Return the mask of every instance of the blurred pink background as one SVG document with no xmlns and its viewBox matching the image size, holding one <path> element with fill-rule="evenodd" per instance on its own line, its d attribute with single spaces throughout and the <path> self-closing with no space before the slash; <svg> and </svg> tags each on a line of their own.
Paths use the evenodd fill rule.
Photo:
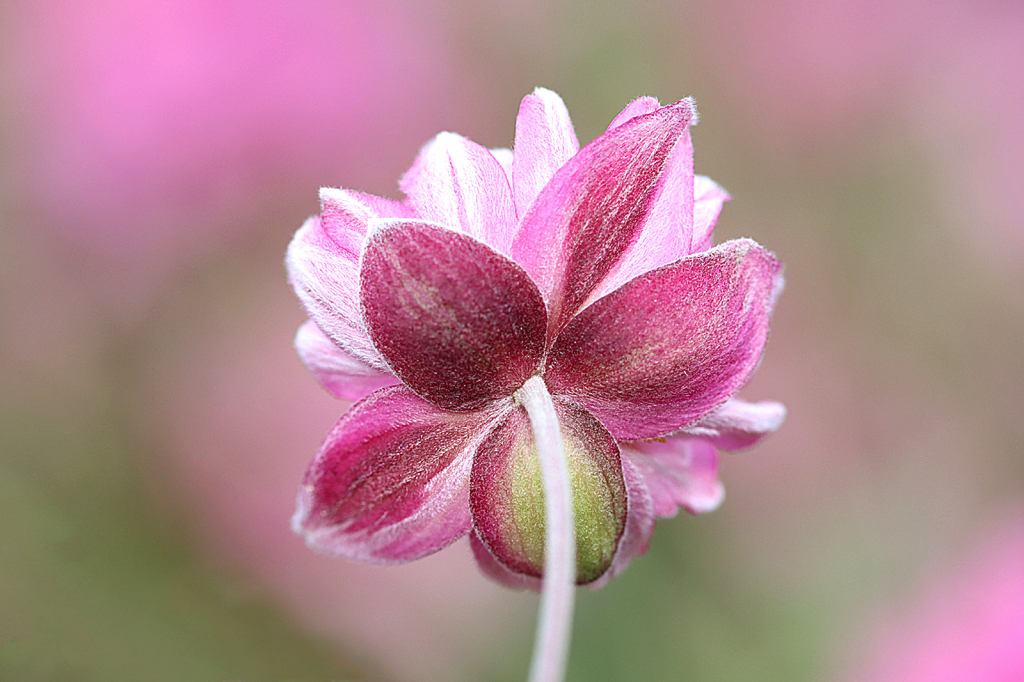
<svg viewBox="0 0 1024 682">
<path fill-rule="evenodd" d="M 932 665 L 958 634 L 1005 633 L 948 655 L 1021 664 L 1024 634 L 990 600 L 1024 608 L 1019 582 L 1024 500 L 1024 191 L 1024 9 L 1013 2 L 895 1 L 745 3 L 419 2 L 163 3 L 112 0 L 44 5 L 13 1 L 0 5 L 0 181 L 0 535 L 0 567 L 12 587 L 0 589 L 0 676 L 12 679 L 263 679 L 500 680 L 524 678 L 537 599 L 493 585 L 478 573 L 463 543 L 407 567 L 366 566 L 315 555 L 287 530 L 297 485 L 320 440 L 346 407 L 320 389 L 295 356 L 290 341 L 304 316 L 285 280 L 282 259 L 292 232 L 313 212 L 321 184 L 399 197 L 397 181 L 427 139 L 450 129 L 491 147 L 510 145 L 519 99 L 540 84 L 564 97 L 582 142 L 590 141 L 635 96 L 696 97 L 703 119 L 693 132 L 697 167 L 731 191 L 716 238 L 753 236 L 786 262 L 787 281 L 763 365 L 742 396 L 783 400 L 790 414 L 781 432 L 754 450 L 725 458 L 726 503 L 711 516 L 660 521 L 650 553 L 603 591 L 581 594 L 569 679 L 677 680 L 684 673 L 717 680 L 945 680 Z"/>
</svg>

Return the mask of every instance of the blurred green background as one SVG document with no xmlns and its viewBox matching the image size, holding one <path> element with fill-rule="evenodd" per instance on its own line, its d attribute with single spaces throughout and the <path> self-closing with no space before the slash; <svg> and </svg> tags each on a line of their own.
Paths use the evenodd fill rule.
<svg viewBox="0 0 1024 682">
<path fill-rule="evenodd" d="M 525 679 L 537 598 L 492 584 L 477 572 L 464 542 L 410 566 L 365 566 L 315 555 L 287 530 L 297 484 L 323 436 L 346 407 L 320 389 L 295 356 L 290 341 L 304 316 L 284 277 L 283 250 L 326 184 L 400 198 L 396 181 L 433 134 L 452 129 L 492 148 L 511 144 L 519 99 L 540 84 L 564 97 L 582 143 L 593 139 L 634 96 L 695 97 L 703 120 L 693 131 L 696 167 L 731 191 L 716 237 L 753 236 L 785 261 L 787 279 L 763 365 L 741 396 L 784 401 L 790 416 L 781 431 L 754 450 L 725 457 L 726 503 L 712 515 L 660 521 L 649 553 L 604 590 L 580 593 L 569 680 L 888 680 L 904 640 L 930 642 L 924 604 L 957 604 L 960 582 L 986 587 L 986 548 L 1024 532 L 1024 84 L 1024 7 L 1018 3 L 905 0 L 647 3 L 297 0 L 292 3 L 98 0 L 90 2 L 0 4 L 0 594 L 0 680 L 379 680 L 405 682 Z M 1024 631 L 1019 619 L 999 626 L 1010 644 L 989 654 L 1019 671 Z M 1011 591 L 1007 608 L 1024 614 L 1023 588 Z M 959 639 L 983 636 L 965 624 Z"/>
</svg>

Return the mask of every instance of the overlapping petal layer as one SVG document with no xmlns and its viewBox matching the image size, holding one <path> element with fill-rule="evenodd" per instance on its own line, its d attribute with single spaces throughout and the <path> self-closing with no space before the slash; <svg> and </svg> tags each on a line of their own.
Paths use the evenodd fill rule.
<svg viewBox="0 0 1024 682">
<path fill-rule="evenodd" d="M 594 140 L 562 166 L 537 197 L 522 223 L 511 248 L 511 256 L 526 269 L 544 295 L 550 311 L 549 332 L 552 336 L 566 324 L 616 265 L 639 240 L 650 208 L 667 183 L 665 173 L 677 143 L 686 134 L 693 117 L 692 102 L 684 100 L 676 104 L 630 120 Z M 646 246 L 657 251 L 662 243 L 651 243 Z"/>
<path fill-rule="evenodd" d="M 664 107 L 646 96 L 629 104 L 602 135 L 581 150 L 564 104 L 555 93 L 539 88 L 523 100 L 517 119 L 514 149 L 488 150 L 456 134 L 442 133 L 426 146 L 400 184 L 408 197 L 404 204 L 344 190 L 321 190 L 322 213 L 302 226 L 288 250 L 288 275 L 311 317 L 294 341 L 304 363 L 334 396 L 360 401 L 332 430 L 306 475 L 293 525 L 317 549 L 371 561 L 406 561 L 441 548 L 469 530 L 474 554 L 485 573 L 507 585 L 539 589 L 546 564 L 544 490 L 531 422 L 517 391 L 530 379 L 550 391 L 565 447 L 575 516 L 577 583 L 600 587 L 647 549 L 656 516 L 672 516 L 680 506 L 694 513 L 712 510 L 723 500 L 716 449 L 743 449 L 779 427 L 786 411 L 778 402 L 746 403 L 733 398 L 759 362 L 782 277 L 775 256 L 749 239 L 712 246 L 711 234 L 728 193 L 708 178 L 694 175 L 689 127 L 697 120 L 692 100 Z"/>
<path fill-rule="evenodd" d="M 517 118 L 511 177 L 517 212 L 520 217 L 524 217 L 541 190 L 567 161 L 579 151 L 579 144 L 566 108 L 560 97 L 552 91 L 538 87 L 534 92 L 523 99 Z"/>
<path fill-rule="evenodd" d="M 399 203 L 351 191 L 323 188 L 320 193 L 322 211 L 320 216 L 309 218 L 295 235 L 287 250 L 286 263 L 291 283 L 310 316 L 324 332 L 342 348 L 359 360 L 377 369 L 386 369 L 385 364 L 368 336 L 360 311 L 358 270 L 360 254 L 370 220 L 378 218 L 396 218 L 410 216 L 411 210 Z"/>
<path fill-rule="evenodd" d="M 726 401 L 747 380 L 759 361 L 767 336 L 769 320 L 780 267 L 774 256 L 751 240 L 734 240 L 641 276 L 588 307 L 565 328 L 550 351 L 545 375 L 553 393 L 566 395 L 593 412 L 618 440 L 658 437 L 692 423 Z"/>
<path fill-rule="evenodd" d="M 361 288 L 365 319 L 374 344 L 403 383 L 441 408 L 456 410 L 474 409 L 501 398 L 507 399 L 538 369 L 543 350 L 546 313 L 538 290 L 523 269 L 488 246 L 468 236 L 416 220 L 380 223 L 367 241 L 361 266 Z"/>
<path fill-rule="evenodd" d="M 641 474 L 651 497 L 654 514 L 659 517 L 668 517 L 676 514 L 679 506 L 694 514 L 712 511 L 719 506 L 724 497 L 724 489 L 718 477 L 718 453 L 710 443 L 699 438 L 679 437 L 670 437 L 665 439 L 620 443 L 620 449 L 624 460 L 630 462 Z"/>
<path fill-rule="evenodd" d="M 540 463 L 534 447 L 532 427 L 524 409 L 518 407 L 493 429 L 476 454 L 472 470 L 471 501 L 475 529 L 484 544 L 502 565 L 517 573 L 540 577 L 544 568 L 545 506 Z M 582 585 L 596 580 L 610 568 L 626 525 L 627 509 L 627 490 L 616 442 L 603 426 L 585 410 L 565 401 L 558 401 L 555 408 L 562 428 L 574 504 L 577 545 L 577 582 Z"/>
<path fill-rule="evenodd" d="M 518 224 L 510 183 L 502 166 L 488 149 L 455 133 L 441 133 L 423 148 L 413 166 L 402 179 L 400 187 L 408 196 L 407 202 L 423 220 L 434 222 L 470 235 L 506 254 Z"/>
<path fill-rule="evenodd" d="M 469 508 L 469 476 L 474 452 L 502 412 L 495 410 L 459 413 L 440 410 L 401 385 L 381 389 L 353 407 L 332 429 L 306 474 L 300 493 L 293 526 L 314 548 L 352 558 L 381 562 L 409 561 L 442 548 L 468 531 L 472 523 Z"/>
<path fill-rule="evenodd" d="M 358 400 L 380 388 L 401 383 L 393 374 L 372 367 L 343 351 L 310 320 L 301 326 L 295 338 L 294 345 L 302 361 L 324 387 L 336 397 L 341 399 Z"/>
<path fill-rule="evenodd" d="M 752 446 L 765 436 L 774 432 L 780 427 L 786 416 L 786 409 L 781 403 L 770 401 L 751 403 L 737 399 L 731 399 L 693 425 L 683 429 L 679 435 L 697 436 L 703 438 L 719 448 L 726 450 L 737 450 Z"/>
</svg>

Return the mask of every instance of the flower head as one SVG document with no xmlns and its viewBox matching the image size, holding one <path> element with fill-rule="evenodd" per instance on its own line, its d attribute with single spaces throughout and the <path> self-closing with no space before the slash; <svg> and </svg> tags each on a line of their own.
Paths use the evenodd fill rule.
<svg viewBox="0 0 1024 682">
<path fill-rule="evenodd" d="M 305 476 L 293 525 L 316 549 L 380 563 L 408 561 L 438 550 L 468 533 L 481 568 L 506 584 L 537 587 L 545 569 L 544 477 L 526 401 L 536 388 L 550 397 L 564 449 L 575 521 L 577 584 L 603 584 L 646 549 L 656 516 L 712 510 L 721 500 L 716 448 L 748 447 L 783 421 L 784 408 L 776 403 L 749 404 L 733 399 L 759 363 L 782 278 L 775 256 L 748 238 L 712 246 L 711 233 L 727 194 L 711 180 L 694 175 L 689 127 L 697 120 L 691 99 L 663 107 L 650 97 L 632 101 L 601 136 L 580 150 L 567 111 L 557 94 L 539 88 L 520 105 L 513 150 L 490 150 L 448 132 L 428 143 L 400 184 L 408 198 L 401 203 L 344 190 L 321 189 L 322 212 L 298 230 L 287 256 L 290 280 L 312 319 L 300 328 L 295 344 L 304 362 L 335 396 L 359 401 L 332 429 Z"/>
</svg>

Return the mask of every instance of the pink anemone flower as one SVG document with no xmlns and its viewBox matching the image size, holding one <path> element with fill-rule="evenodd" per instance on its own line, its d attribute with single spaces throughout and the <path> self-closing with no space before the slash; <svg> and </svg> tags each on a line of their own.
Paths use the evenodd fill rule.
<svg viewBox="0 0 1024 682">
<path fill-rule="evenodd" d="M 581 150 L 565 106 L 555 92 L 537 88 L 519 107 L 513 150 L 489 150 L 453 133 L 442 133 L 425 146 L 401 183 L 404 203 L 344 190 L 321 189 L 322 213 L 303 224 L 288 249 L 289 280 L 311 316 L 295 338 L 300 357 L 331 394 L 358 401 L 333 428 L 306 473 L 292 524 L 314 549 L 375 562 L 405 562 L 436 551 L 467 534 L 481 569 L 507 585 L 547 589 L 556 559 L 569 584 L 602 585 L 647 548 L 656 516 L 712 510 L 721 500 L 716 448 L 744 448 L 780 426 L 785 409 L 777 403 L 748 404 L 733 398 L 759 363 L 782 276 L 775 256 L 748 238 L 712 246 L 711 233 L 727 194 L 711 180 L 694 175 L 689 127 L 697 120 L 692 99 L 662 107 L 652 97 L 633 100 L 600 136 Z"/>
</svg>

